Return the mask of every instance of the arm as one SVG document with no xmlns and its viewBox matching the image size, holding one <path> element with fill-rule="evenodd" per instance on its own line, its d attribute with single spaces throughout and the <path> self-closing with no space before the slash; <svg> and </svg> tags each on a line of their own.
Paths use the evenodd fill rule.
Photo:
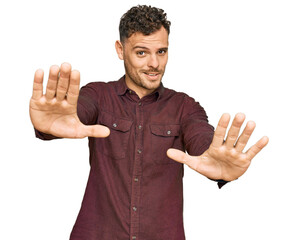
<svg viewBox="0 0 298 240">
<path fill-rule="evenodd" d="M 184 110 L 181 122 L 183 138 L 186 150 L 189 155 L 197 156 L 200 155 L 208 149 L 212 141 L 214 133 L 214 128 L 208 122 L 208 118 L 205 111 L 203 107 L 192 98 L 191 98 L 186 95 L 184 102 Z M 219 187 L 220 188 L 227 183 L 226 181 L 217 179 L 209 179 L 215 181 L 216 181 Z"/>
<path fill-rule="evenodd" d="M 208 118 L 205 111 L 203 107 L 192 98 L 191 98 L 186 95 L 184 101 L 183 112 L 181 122 L 181 126 L 184 144 L 186 150 L 189 155 L 200 155 L 209 148 L 210 144 L 211 144 L 214 133 L 214 128 L 208 122 Z"/>
<path fill-rule="evenodd" d="M 43 94 L 43 70 L 37 70 L 34 79 L 33 93 L 30 102 L 30 116 L 33 126 L 37 131 L 37 137 L 42 132 L 44 136 L 49 138 L 53 137 L 72 138 L 83 138 L 88 136 L 93 137 L 105 137 L 109 135 L 109 129 L 100 125 L 84 125 L 80 120 L 77 113 L 78 108 L 82 107 L 80 104 L 88 104 L 88 100 L 85 99 L 82 93 L 82 102 L 78 105 L 80 74 L 78 71 L 74 70 L 72 72 L 70 64 L 66 63 L 62 64 L 60 70 L 58 66 L 52 66 L 50 69 L 49 78 L 45 94 Z M 88 124 L 89 119 L 82 117 L 85 124 Z"/>
</svg>

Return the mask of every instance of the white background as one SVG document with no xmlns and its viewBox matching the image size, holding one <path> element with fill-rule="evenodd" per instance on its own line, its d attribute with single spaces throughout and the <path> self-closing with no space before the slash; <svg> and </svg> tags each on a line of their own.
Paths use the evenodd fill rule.
<svg viewBox="0 0 298 240">
<path fill-rule="evenodd" d="M 215 183 L 186 168 L 184 182 L 185 189 L 184 216 L 187 240 L 205 240 L 298 239 L 297 148 L 297 112 L 298 46 L 298 13 L 297 1 L 256 0 L 244 1 L 237 0 L 183 1 L 128 1 L 118 0 L 100 1 L 26 0 L 9 0 L 0 2 L 0 61 L 1 91 L 0 95 L 1 117 L 0 131 L 1 135 L 0 156 L 0 239 L 7 240 L 23 239 L 38 240 L 63 240 L 68 238 L 80 207 L 89 172 L 87 139 L 77 140 L 64 140 L 45 142 L 35 139 L 28 112 L 34 72 L 39 68 L 44 69 L 47 77 L 50 65 L 68 62 L 81 72 L 81 85 L 94 81 L 107 81 L 116 80 L 124 74 L 123 62 L 119 60 L 114 49 L 114 43 L 118 38 L 118 23 L 123 13 L 136 4 L 150 4 L 164 9 L 172 23 L 170 38 L 169 61 L 164 80 L 164 86 L 188 93 L 203 105 L 209 116 L 210 123 L 215 126 L 222 113 L 227 112 L 233 115 L 238 112 L 244 112 L 249 120 L 253 120 L 258 124 L 249 146 L 266 134 L 270 139 L 269 145 L 254 159 L 248 172 L 239 179 L 218 190 Z"/>
</svg>

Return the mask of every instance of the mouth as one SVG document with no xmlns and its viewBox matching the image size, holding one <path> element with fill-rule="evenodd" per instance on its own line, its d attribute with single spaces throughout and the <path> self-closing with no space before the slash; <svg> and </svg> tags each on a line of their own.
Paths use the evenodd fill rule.
<svg viewBox="0 0 298 240">
<path fill-rule="evenodd" d="M 153 76 L 159 75 L 159 73 L 150 73 L 144 72 L 146 75 Z"/>
<path fill-rule="evenodd" d="M 148 79 L 153 80 L 157 80 L 159 77 L 160 73 L 158 72 L 144 72 L 144 73 L 147 77 Z"/>
</svg>

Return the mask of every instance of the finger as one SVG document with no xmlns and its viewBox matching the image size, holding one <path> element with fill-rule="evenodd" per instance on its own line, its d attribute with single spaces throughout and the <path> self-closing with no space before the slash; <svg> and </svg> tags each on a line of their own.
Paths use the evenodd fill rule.
<svg viewBox="0 0 298 240">
<path fill-rule="evenodd" d="M 223 144 L 226 132 L 230 119 L 230 115 L 226 113 L 222 115 L 220 119 L 216 129 L 214 135 L 211 145 L 214 147 L 219 147 Z"/>
<path fill-rule="evenodd" d="M 268 144 L 269 140 L 270 139 L 266 136 L 265 136 L 262 138 L 246 152 L 247 155 L 249 160 L 251 160 Z"/>
<path fill-rule="evenodd" d="M 37 100 L 43 96 L 43 80 L 44 74 L 43 70 L 39 69 L 35 72 L 34 79 L 33 88 L 32 99 Z"/>
<path fill-rule="evenodd" d="M 49 76 L 46 91 L 46 96 L 47 100 L 50 100 L 54 98 L 56 94 L 57 85 L 59 72 L 59 66 L 55 65 L 50 67 Z"/>
<path fill-rule="evenodd" d="M 58 82 L 56 93 L 56 97 L 58 101 L 61 101 L 65 99 L 69 84 L 69 80 L 71 71 L 71 65 L 67 63 L 63 63 L 61 66 L 60 71 L 60 76 Z"/>
<path fill-rule="evenodd" d="M 242 152 L 246 146 L 248 141 L 254 130 L 256 125 L 253 121 L 249 121 L 246 125 L 246 126 L 238 140 L 235 146 L 235 148 L 238 152 Z"/>
<path fill-rule="evenodd" d="M 101 125 L 89 125 L 91 126 L 84 125 L 84 130 L 85 132 L 84 137 L 90 137 L 103 138 L 109 136 L 110 132 L 109 128 L 106 127 Z"/>
<path fill-rule="evenodd" d="M 234 146 L 237 140 L 240 130 L 241 127 L 245 119 L 245 115 L 242 113 L 237 113 L 235 117 L 230 128 L 225 142 L 225 146 L 229 149 L 232 149 Z"/>
<path fill-rule="evenodd" d="M 80 78 L 80 72 L 75 70 L 73 70 L 70 75 L 70 82 L 68 91 L 67 96 L 67 100 L 70 104 L 75 105 L 77 104 L 79 94 Z"/>
<path fill-rule="evenodd" d="M 197 167 L 198 161 L 196 157 L 188 155 L 184 152 L 176 149 L 171 149 L 173 148 L 169 149 L 168 148 L 167 155 L 168 157 L 180 163 L 188 165 L 189 167 L 193 169 L 197 169 Z"/>
</svg>

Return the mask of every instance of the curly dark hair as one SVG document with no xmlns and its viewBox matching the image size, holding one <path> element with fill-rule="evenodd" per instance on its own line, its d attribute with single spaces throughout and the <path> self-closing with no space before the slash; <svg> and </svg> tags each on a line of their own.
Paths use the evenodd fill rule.
<svg viewBox="0 0 298 240">
<path fill-rule="evenodd" d="M 124 14 L 121 18 L 119 26 L 120 40 L 122 43 L 134 33 L 139 32 L 143 33 L 145 35 L 149 35 L 154 32 L 158 30 L 163 26 L 167 31 L 169 35 L 171 22 L 167 20 L 167 15 L 163 10 L 158 8 L 145 5 L 140 5 L 133 7 Z"/>
</svg>

